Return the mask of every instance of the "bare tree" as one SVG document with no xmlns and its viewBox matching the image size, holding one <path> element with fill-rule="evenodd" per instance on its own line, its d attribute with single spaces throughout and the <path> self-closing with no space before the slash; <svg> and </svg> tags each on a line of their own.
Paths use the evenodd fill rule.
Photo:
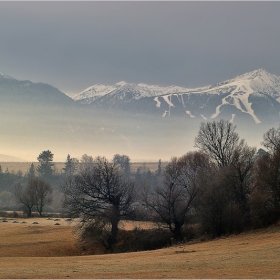
<svg viewBox="0 0 280 280">
<path fill-rule="evenodd" d="M 88 156 L 87 154 L 84 154 L 81 159 L 79 163 L 79 165 L 78 172 L 80 173 L 89 172 L 93 169 L 94 165 L 94 160 L 92 156 Z"/>
<path fill-rule="evenodd" d="M 211 122 L 203 123 L 202 122 L 197 136 L 195 139 L 195 147 L 199 148 L 201 151 L 207 155 L 220 167 L 228 166 L 232 160 L 234 150 L 238 144 L 239 138 L 238 134 L 234 131 L 236 127 L 232 125 L 229 121 L 221 120 L 217 122 L 215 121 Z"/>
<path fill-rule="evenodd" d="M 22 204 L 27 215 L 27 217 L 31 217 L 32 215 L 32 210 L 34 206 L 36 203 L 36 195 L 33 186 L 28 184 L 26 188 L 24 189 L 22 185 L 20 183 L 15 186 L 15 196 L 18 201 L 18 202 Z"/>
<path fill-rule="evenodd" d="M 209 161 L 207 157 L 203 154 L 198 152 L 193 152 L 179 158 L 174 157 L 167 165 L 163 172 L 164 182 L 153 191 L 145 194 L 144 202 L 148 208 L 154 212 L 163 222 L 167 224 L 169 230 L 173 233 L 174 237 L 177 241 L 182 240 L 182 226 L 187 223 L 188 216 L 194 204 L 194 202 L 198 194 L 203 179 L 207 177 L 203 175 L 208 165 Z"/>
<path fill-rule="evenodd" d="M 232 152 L 231 161 L 227 166 L 216 168 L 213 171 L 211 178 L 204 186 L 203 193 L 198 202 L 198 213 L 201 224 L 201 229 L 206 232 L 214 236 L 219 236 L 226 233 L 239 232 L 250 222 L 250 214 L 249 201 L 251 190 L 253 186 L 254 180 L 253 172 L 256 158 L 256 148 L 249 147 L 244 140 L 241 140 Z"/>
<path fill-rule="evenodd" d="M 40 216 L 42 216 L 43 211 L 44 207 L 52 202 L 52 187 L 46 182 L 45 181 L 38 178 L 33 179 L 29 180 L 28 185 L 31 189 L 35 191 L 35 206 Z"/>
<path fill-rule="evenodd" d="M 134 195 L 132 183 L 125 180 L 117 165 L 113 162 L 109 162 L 105 157 L 96 157 L 90 166 L 86 165 L 85 168 L 81 168 L 76 174 L 68 178 L 64 185 L 63 189 L 65 194 L 65 200 L 64 205 L 69 210 L 72 215 L 80 217 L 82 228 L 86 229 L 88 226 L 95 227 L 110 228 L 110 233 L 106 238 L 106 243 L 102 244 L 109 250 L 112 250 L 115 243 L 118 231 L 118 225 L 121 218 L 127 215 L 130 211 L 130 207 L 133 201 Z"/>
<path fill-rule="evenodd" d="M 280 126 L 277 128 L 272 128 L 267 131 L 263 136 L 263 140 L 262 144 L 268 151 L 267 153 L 263 153 L 260 155 L 255 168 L 255 174 L 256 180 L 250 198 L 250 203 L 254 218 L 256 222 L 262 225 L 268 225 L 278 220 L 280 215 Z"/>
<path fill-rule="evenodd" d="M 35 179 L 30 179 L 27 184 L 26 188 L 22 188 L 24 187 L 20 184 L 17 184 L 15 188 L 15 196 L 19 202 L 23 205 L 26 211 L 28 217 L 31 217 L 32 213 L 32 209 L 35 207 L 41 217 L 42 215 L 43 209 L 45 205 L 51 203 L 52 199 L 52 189 L 50 185 L 43 180 L 42 180 L 38 178 L 33 178 Z"/>
<path fill-rule="evenodd" d="M 253 174 L 253 170 L 257 157 L 257 151 L 255 147 L 250 147 L 246 144 L 244 140 L 241 140 L 237 147 L 234 149 L 231 163 L 232 171 L 232 175 L 235 179 L 235 185 L 233 190 L 235 197 L 236 202 L 239 204 L 243 213 L 250 210 L 248 208 L 249 206 L 248 202 L 249 200 L 250 190 L 252 186 L 253 182 L 252 178 Z"/>
<path fill-rule="evenodd" d="M 131 170 L 130 158 L 126 155 L 115 154 L 113 158 L 113 161 L 114 163 L 119 165 L 120 167 L 120 168 L 126 177 L 129 177 Z"/>
<path fill-rule="evenodd" d="M 266 201 L 261 205 L 263 206 L 259 205 L 259 211 L 266 213 L 263 218 L 267 219 L 267 224 L 274 222 L 279 219 L 280 213 L 280 148 L 274 152 L 274 155 L 265 155 L 260 158 L 257 165 L 256 169 L 256 173 L 257 179 L 255 188 L 260 192 L 264 194 L 261 200 Z M 260 209 L 261 207 L 264 209 Z"/>
<path fill-rule="evenodd" d="M 277 129 L 273 128 L 269 129 L 263 136 L 263 141 L 261 144 L 266 148 L 267 148 L 270 153 L 273 153 L 280 148 L 280 125 Z"/>
</svg>

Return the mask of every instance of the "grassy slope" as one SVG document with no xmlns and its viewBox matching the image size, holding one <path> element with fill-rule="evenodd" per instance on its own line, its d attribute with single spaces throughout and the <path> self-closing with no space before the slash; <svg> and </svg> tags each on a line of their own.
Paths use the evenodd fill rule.
<svg viewBox="0 0 280 280">
<path fill-rule="evenodd" d="M 32 224 L 32 220 L 27 220 L 26 224 L 14 224 L 10 219 L 8 223 L 0 223 L 0 278 L 134 278 L 280 278 L 279 262 L 280 258 L 280 225 L 271 228 L 215 240 L 208 242 L 179 246 L 153 251 L 106 255 L 82 256 L 72 233 L 72 227 L 63 221 L 59 221 L 60 226 L 55 226 L 53 221 L 39 220 L 39 225 Z"/>
</svg>

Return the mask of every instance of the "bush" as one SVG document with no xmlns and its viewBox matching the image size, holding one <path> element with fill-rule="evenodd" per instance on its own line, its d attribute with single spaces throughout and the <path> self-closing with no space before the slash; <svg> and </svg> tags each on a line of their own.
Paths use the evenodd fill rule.
<svg viewBox="0 0 280 280">
<path fill-rule="evenodd" d="M 135 229 L 130 231 L 118 229 L 117 241 L 113 249 L 114 252 L 127 252 L 149 250 L 153 250 L 169 246 L 172 244 L 172 235 L 169 230 L 165 229 L 151 229 L 147 230 L 135 228 Z M 110 229 L 105 226 L 90 226 L 78 229 L 79 235 L 79 241 L 80 245 L 84 251 L 88 254 L 98 254 L 112 252 L 109 246 L 108 241 L 110 238 Z"/>
<path fill-rule="evenodd" d="M 273 203 L 271 203 L 271 192 L 270 192 L 266 189 L 256 186 L 252 191 L 250 198 L 250 203 L 252 219 L 252 224 L 254 228 L 256 228 L 265 227 L 275 223 L 279 220 L 279 213 L 275 207 L 273 207 Z"/>
<path fill-rule="evenodd" d="M 154 250 L 166 247 L 172 245 L 172 235 L 169 230 L 163 229 L 151 229 L 147 230 L 135 228 L 134 230 L 128 231 L 124 230 L 120 230 L 118 235 L 117 242 L 115 249 L 115 252 L 128 252 L 137 251 Z"/>
<path fill-rule="evenodd" d="M 154 250 L 167 247 L 176 244 L 174 238 L 173 234 L 167 228 L 163 228 L 145 229 L 136 228 L 132 230 L 125 230 L 119 229 L 118 231 L 117 240 L 112 252 L 109 248 L 107 243 L 108 238 L 110 238 L 110 229 L 105 226 L 89 226 L 78 229 L 79 237 L 79 244 L 86 255 L 87 254 L 99 254 L 115 252 L 114 253 L 130 252 L 150 250 Z M 182 231 L 184 241 L 192 240 L 198 237 L 198 232 L 195 225 L 191 225 L 193 226 L 184 227 Z"/>
</svg>

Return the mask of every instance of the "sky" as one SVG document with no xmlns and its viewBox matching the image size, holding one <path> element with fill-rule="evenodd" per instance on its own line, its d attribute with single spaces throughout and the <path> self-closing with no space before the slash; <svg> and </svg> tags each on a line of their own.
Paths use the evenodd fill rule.
<svg viewBox="0 0 280 280">
<path fill-rule="evenodd" d="M 77 2 L 7 2 L 0 2 L 0 72 L 18 79 L 51 84 L 67 94 L 73 95 L 96 83 L 111 84 L 121 81 L 136 83 L 156 84 L 163 86 L 175 85 L 187 87 L 193 87 L 214 84 L 247 72 L 262 68 L 275 75 L 280 76 L 280 16 L 280 2 L 158 2 L 125 2 Z"/>
</svg>

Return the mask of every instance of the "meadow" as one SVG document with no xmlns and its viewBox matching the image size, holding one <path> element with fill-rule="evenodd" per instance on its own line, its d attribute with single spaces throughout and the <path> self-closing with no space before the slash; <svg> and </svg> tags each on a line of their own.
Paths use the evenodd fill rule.
<svg viewBox="0 0 280 280">
<path fill-rule="evenodd" d="M 35 278 L 39 279 L 58 278 L 62 279 L 79 278 L 140 278 L 144 279 L 151 278 L 164 279 L 177 278 L 269 278 L 280 278 L 279 262 L 280 258 L 280 224 L 268 228 L 225 237 L 209 241 L 203 241 L 199 240 L 158 250 L 116 254 L 86 255 L 81 249 L 76 237 L 73 225 L 64 219 L 50 219 L 43 218 L 21 219 L 14 219 L 10 218 L 3 222 L 4 218 L 0 218 L 0 278 Z M 133 223 L 126 223 L 122 226 L 129 230 L 136 226 L 146 226 L 142 223 L 142 225 Z"/>
</svg>

